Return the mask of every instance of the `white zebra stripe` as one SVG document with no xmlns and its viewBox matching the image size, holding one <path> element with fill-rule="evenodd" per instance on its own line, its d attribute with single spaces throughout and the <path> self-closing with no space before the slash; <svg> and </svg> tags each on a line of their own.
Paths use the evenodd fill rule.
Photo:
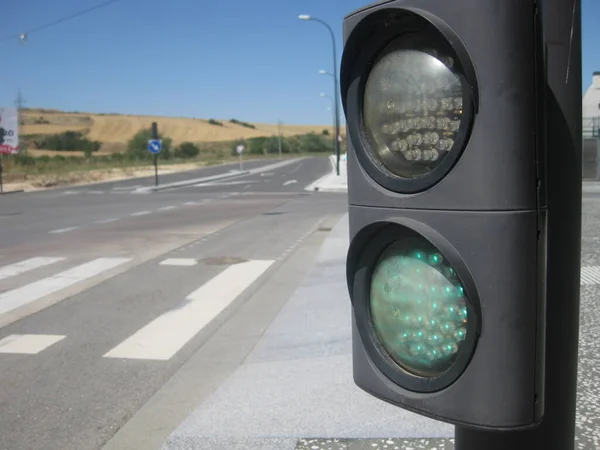
<svg viewBox="0 0 600 450">
<path fill-rule="evenodd" d="M 14 276 L 55 263 L 63 260 L 66 258 L 58 257 L 34 257 L 23 261 L 2 267 L 0 267 L 0 280 L 2 280 Z"/>
<path fill-rule="evenodd" d="M 581 268 L 581 285 L 593 285 L 600 284 L 600 266 L 589 266 Z"/>
</svg>

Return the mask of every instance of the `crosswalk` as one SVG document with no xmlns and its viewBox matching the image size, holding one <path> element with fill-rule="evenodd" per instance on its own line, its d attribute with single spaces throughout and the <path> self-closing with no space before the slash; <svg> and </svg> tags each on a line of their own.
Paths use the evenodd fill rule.
<svg viewBox="0 0 600 450">
<path fill-rule="evenodd" d="M 183 298 L 173 299 L 173 308 L 154 318 L 101 356 L 106 359 L 168 361 L 204 328 L 229 306 L 273 265 L 276 260 L 249 260 L 224 267 L 212 277 Z M 92 286 L 97 278 L 106 279 L 133 259 L 122 257 L 100 257 L 83 262 L 79 260 L 71 262 L 69 258 L 61 256 L 36 256 L 0 266 L 0 318 L 37 301 L 53 295 L 68 297 L 72 289 L 82 285 L 84 289 Z M 38 333 L 27 330 L 22 334 L 3 335 L 0 327 L 0 361 L 8 355 L 38 355 L 55 346 L 70 340 L 68 335 Z M 167 258 L 156 262 L 157 270 L 183 270 L 198 265 L 198 260 L 181 258 Z M 22 278 L 27 280 L 20 285 Z"/>
<path fill-rule="evenodd" d="M 0 315 L 23 306 L 47 296 L 93 277 L 132 260 L 129 258 L 98 258 L 91 261 L 76 266 L 53 275 L 0 294 Z M 7 273 L 16 273 L 25 263 L 25 267 L 32 267 L 31 260 L 7 266 L 1 268 Z M 57 258 L 47 258 L 46 262 L 54 260 L 56 263 Z"/>
<path fill-rule="evenodd" d="M 101 355 L 104 359 L 162 361 L 168 361 L 242 294 L 274 264 L 276 260 L 250 260 L 226 266 L 182 299 L 175 299 L 172 308 L 152 319 Z M 116 274 L 118 269 L 131 262 L 133 258 L 117 257 L 100 257 L 85 261 L 70 262 L 70 258 L 62 256 L 35 256 L 0 266 L 0 317 L 42 299 L 66 291 L 68 296 L 70 289 L 82 284 L 89 288 L 96 279 Z M 27 355 L 38 355 L 51 348 L 69 340 L 69 335 L 38 333 L 29 333 L 2 335 L 0 327 L 0 363 L 3 356 L 16 354 Z M 198 260 L 187 258 L 166 258 L 156 262 L 157 270 L 184 270 L 198 266 Z M 586 286 L 600 285 L 600 266 L 584 266 L 581 270 L 581 285 Z M 25 278 L 30 282 L 21 285 L 9 282 Z M 37 279 L 31 274 L 40 274 Z"/>
<path fill-rule="evenodd" d="M 175 354 L 193 337 L 219 314 L 263 273 L 267 270 L 274 261 L 250 261 L 230 266 L 195 291 L 188 295 L 184 306 L 170 311 L 160 316 L 108 352 L 104 357 L 117 358 L 157 360 L 168 360 Z"/>
</svg>

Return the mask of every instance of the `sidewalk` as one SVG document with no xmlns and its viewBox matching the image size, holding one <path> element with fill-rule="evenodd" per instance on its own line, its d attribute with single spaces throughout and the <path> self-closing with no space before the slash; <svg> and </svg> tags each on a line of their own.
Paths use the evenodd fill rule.
<svg viewBox="0 0 600 450">
<path fill-rule="evenodd" d="M 451 449 L 452 427 L 397 408 L 372 397 L 355 386 L 352 376 L 351 341 L 351 311 L 345 281 L 345 260 L 348 243 L 347 214 L 333 229 L 321 249 L 315 266 L 276 317 L 242 365 L 187 418 L 169 437 L 161 449 L 166 450 L 196 449 L 201 450 L 268 450 L 319 449 L 345 450 L 364 449 Z"/>
<path fill-rule="evenodd" d="M 332 172 L 328 174 L 306 187 L 306 191 L 335 192 L 343 193 L 347 192 L 347 167 L 346 156 L 345 154 L 340 157 L 340 175 L 336 175 L 336 159 L 334 155 L 330 155 L 331 168 Z"/>
<path fill-rule="evenodd" d="M 592 180 L 584 180 L 582 184 L 582 193 L 600 193 L 600 181 Z"/>
</svg>

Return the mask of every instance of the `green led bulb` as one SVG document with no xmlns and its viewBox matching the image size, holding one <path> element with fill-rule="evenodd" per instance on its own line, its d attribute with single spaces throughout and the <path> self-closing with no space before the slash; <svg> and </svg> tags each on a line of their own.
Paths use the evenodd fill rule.
<svg viewBox="0 0 600 450">
<path fill-rule="evenodd" d="M 433 254 L 429 256 L 429 261 L 430 265 L 435 266 L 437 266 L 442 263 L 443 259 L 441 255 L 436 253 Z"/>
<path fill-rule="evenodd" d="M 453 269 L 439 251 L 425 251 L 426 244 L 417 249 L 400 241 L 387 248 L 374 267 L 370 288 L 370 314 L 375 335 L 382 346 L 397 364 L 407 371 L 423 377 L 437 376 L 450 368 L 458 356 L 461 346 L 467 337 L 467 325 L 469 317 L 464 288 L 458 280 Z"/>
</svg>

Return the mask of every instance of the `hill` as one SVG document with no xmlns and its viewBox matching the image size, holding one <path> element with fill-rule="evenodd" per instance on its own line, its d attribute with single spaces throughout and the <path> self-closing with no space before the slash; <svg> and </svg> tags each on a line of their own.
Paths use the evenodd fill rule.
<svg viewBox="0 0 600 450">
<path fill-rule="evenodd" d="M 143 128 L 149 128 L 153 121 L 157 122 L 160 134 L 173 139 L 175 145 L 185 141 L 200 143 L 226 141 L 278 134 L 278 124 L 247 123 L 239 122 L 233 123 L 229 120 L 220 120 L 211 122 L 207 119 L 144 116 L 113 114 L 98 114 L 39 109 L 23 109 L 22 114 L 23 126 L 20 134 L 26 139 L 33 136 L 48 135 L 70 131 L 82 132 L 88 139 L 102 142 L 101 153 L 110 153 L 122 151 L 127 141 Z M 292 125 L 282 124 L 282 135 L 288 136 L 312 132 L 319 133 L 326 129 L 332 134 L 333 129 L 332 125 Z"/>
</svg>

